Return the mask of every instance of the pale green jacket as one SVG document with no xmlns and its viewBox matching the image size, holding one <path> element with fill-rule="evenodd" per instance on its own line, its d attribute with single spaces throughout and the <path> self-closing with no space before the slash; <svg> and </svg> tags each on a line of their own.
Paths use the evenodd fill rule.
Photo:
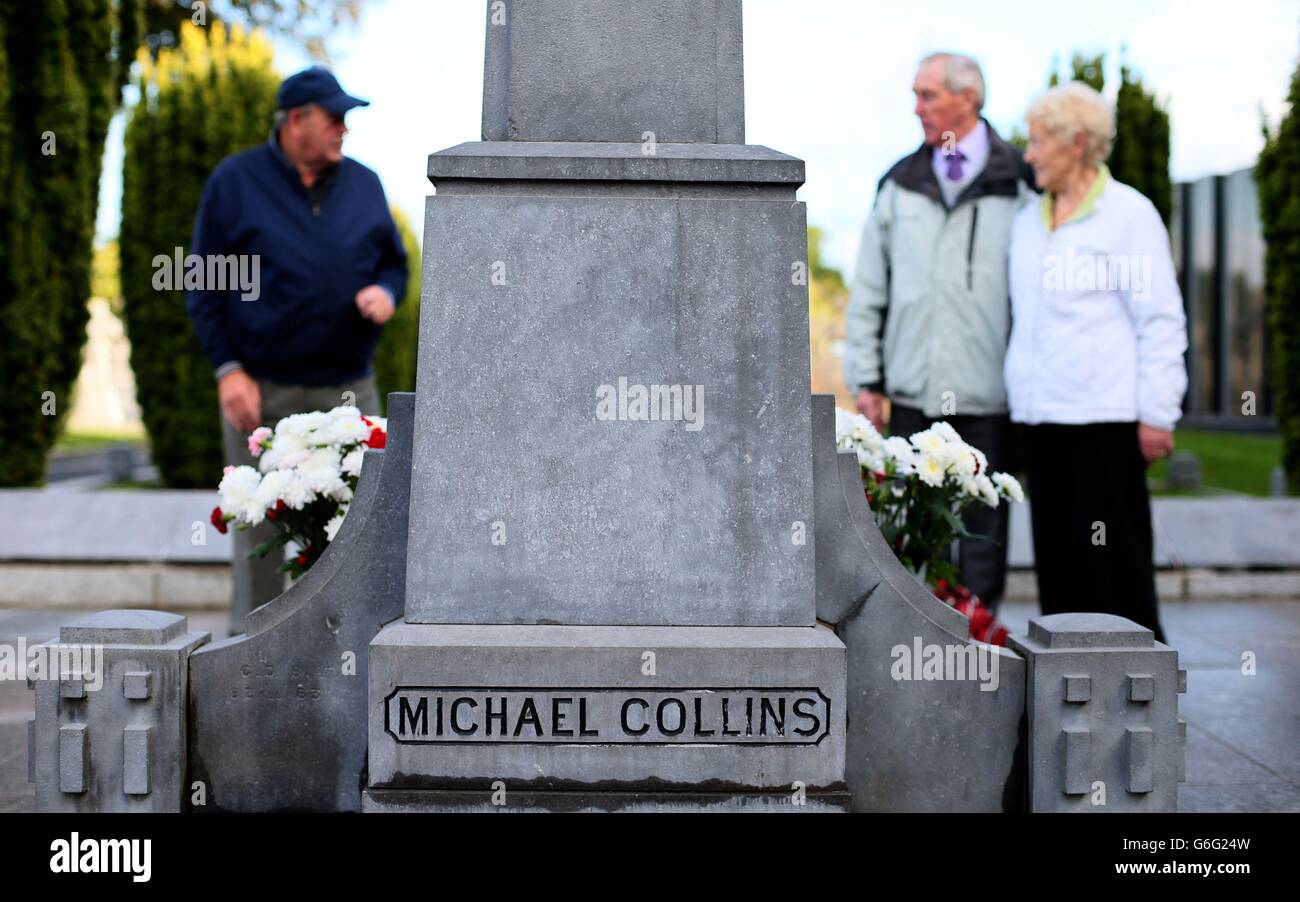
<svg viewBox="0 0 1300 902">
<path fill-rule="evenodd" d="M 929 416 L 1003 414 L 1008 409 L 1002 371 L 1010 332 L 1008 256 L 1012 222 L 1022 207 L 1035 197 L 1032 174 L 1017 149 L 1003 141 L 989 126 L 989 157 L 981 174 L 961 193 L 952 209 L 945 207 L 932 164 L 932 148 L 926 145 L 900 161 L 882 179 L 864 230 L 846 314 L 845 381 L 851 391 L 883 389 L 893 401 L 923 410 Z"/>
</svg>

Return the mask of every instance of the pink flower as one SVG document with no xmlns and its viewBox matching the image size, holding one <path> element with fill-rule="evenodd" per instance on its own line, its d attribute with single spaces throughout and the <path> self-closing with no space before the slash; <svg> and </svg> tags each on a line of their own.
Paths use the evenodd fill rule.
<svg viewBox="0 0 1300 902">
<path fill-rule="evenodd" d="M 228 465 L 223 468 L 223 475 L 228 475 L 235 469 L 233 465 Z"/>
<path fill-rule="evenodd" d="M 267 440 L 272 436 L 272 429 L 264 427 L 259 427 L 250 434 L 248 438 L 248 448 L 250 453 L 254 458 L 259 457 L 263 450 L 263 442 Z"/>
</svg>

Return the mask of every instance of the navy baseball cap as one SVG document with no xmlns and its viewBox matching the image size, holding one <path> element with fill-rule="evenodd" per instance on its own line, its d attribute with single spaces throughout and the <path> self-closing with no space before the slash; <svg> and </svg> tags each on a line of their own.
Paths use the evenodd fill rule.
<svg viewBox="0 0 1300 902">
<path fill-rule="evenodd" d="M 315 66 L 288 77 L 281 84 L 277 96 L 278 109 L 284 110 L 314 103 L 333 113 L 340 115 L 357 106 L 368 106 L 370 102 L 353 97 L 344 92 L 333 74 L 323 67 Z"/>
</svg>

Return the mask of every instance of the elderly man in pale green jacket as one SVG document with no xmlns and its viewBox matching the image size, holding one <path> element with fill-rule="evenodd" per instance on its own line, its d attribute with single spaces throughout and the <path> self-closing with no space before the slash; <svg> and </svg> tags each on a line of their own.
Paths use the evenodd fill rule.
<svg viewBox="0 0 1300 902">
<path fill-rule="evenodd" d="M 1007 265 L 1012 220 L 1033 194 L 1033 176 L 1018 150 L 1001 139 L 980 114 L 984 101 L 984 81 L 978 64 L 966 56 L 944 53 L 924 58 L 912 86 L 924 135 L 923 146 L 894 165 L 882 179 L 863 234 L 846 317 L 845 379 L 861 412 L 882 429 L 888 399 L 890 432 L 908 436 L 939 420 L 947 421 L 969 442 L 986 453 L 991 469 L 1004 469 L 1009 425 L 1002 369 L 1011 325 Z M 978 537 L 961 542 L 958 563 L 963 583 L 995 610 L 1005 589 L 1007 520 L 1006 506 L 969 512 L 966 527 Z"/>
</svg>

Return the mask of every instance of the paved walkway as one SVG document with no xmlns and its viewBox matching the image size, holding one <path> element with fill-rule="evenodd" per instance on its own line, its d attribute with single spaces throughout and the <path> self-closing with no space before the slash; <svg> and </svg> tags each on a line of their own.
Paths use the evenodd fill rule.
<svg viewBox="0 0 1300 902">
<path fill-rule="evenodd" d="M 1180 811 L 1263 812 L 1300 812 L 1300 601 L 1283 600 L 1180 601 L 1161 607 L 1165 630 L 1188 673 L 1188 692 L 1180 698 L 1180 711 L 1187 722 L 1187 781 L 1179 786 Z M 22 682 L 0 681 L 0 811 L 34 811 L 34 789 L 26 781 L 26 723 L 33 713 L 33 695 Z M 0 609 L 0 643 L 14 644 L 20 634 L 31 644 L 55 637 L 59 625 L 77 616 L 76 612 Z M 1000 614 L 1013 632 L 1023 632 L 1037 607 L 1026 603 L 1007 603 Z M 209 630 L 215 639 L 225 637 L 225 614 L 214 612 L 189 615 L 191 629 Z M 1254 654 L 1256 674 L 1242 674 L 1242 655 Z"/>
</svg>

